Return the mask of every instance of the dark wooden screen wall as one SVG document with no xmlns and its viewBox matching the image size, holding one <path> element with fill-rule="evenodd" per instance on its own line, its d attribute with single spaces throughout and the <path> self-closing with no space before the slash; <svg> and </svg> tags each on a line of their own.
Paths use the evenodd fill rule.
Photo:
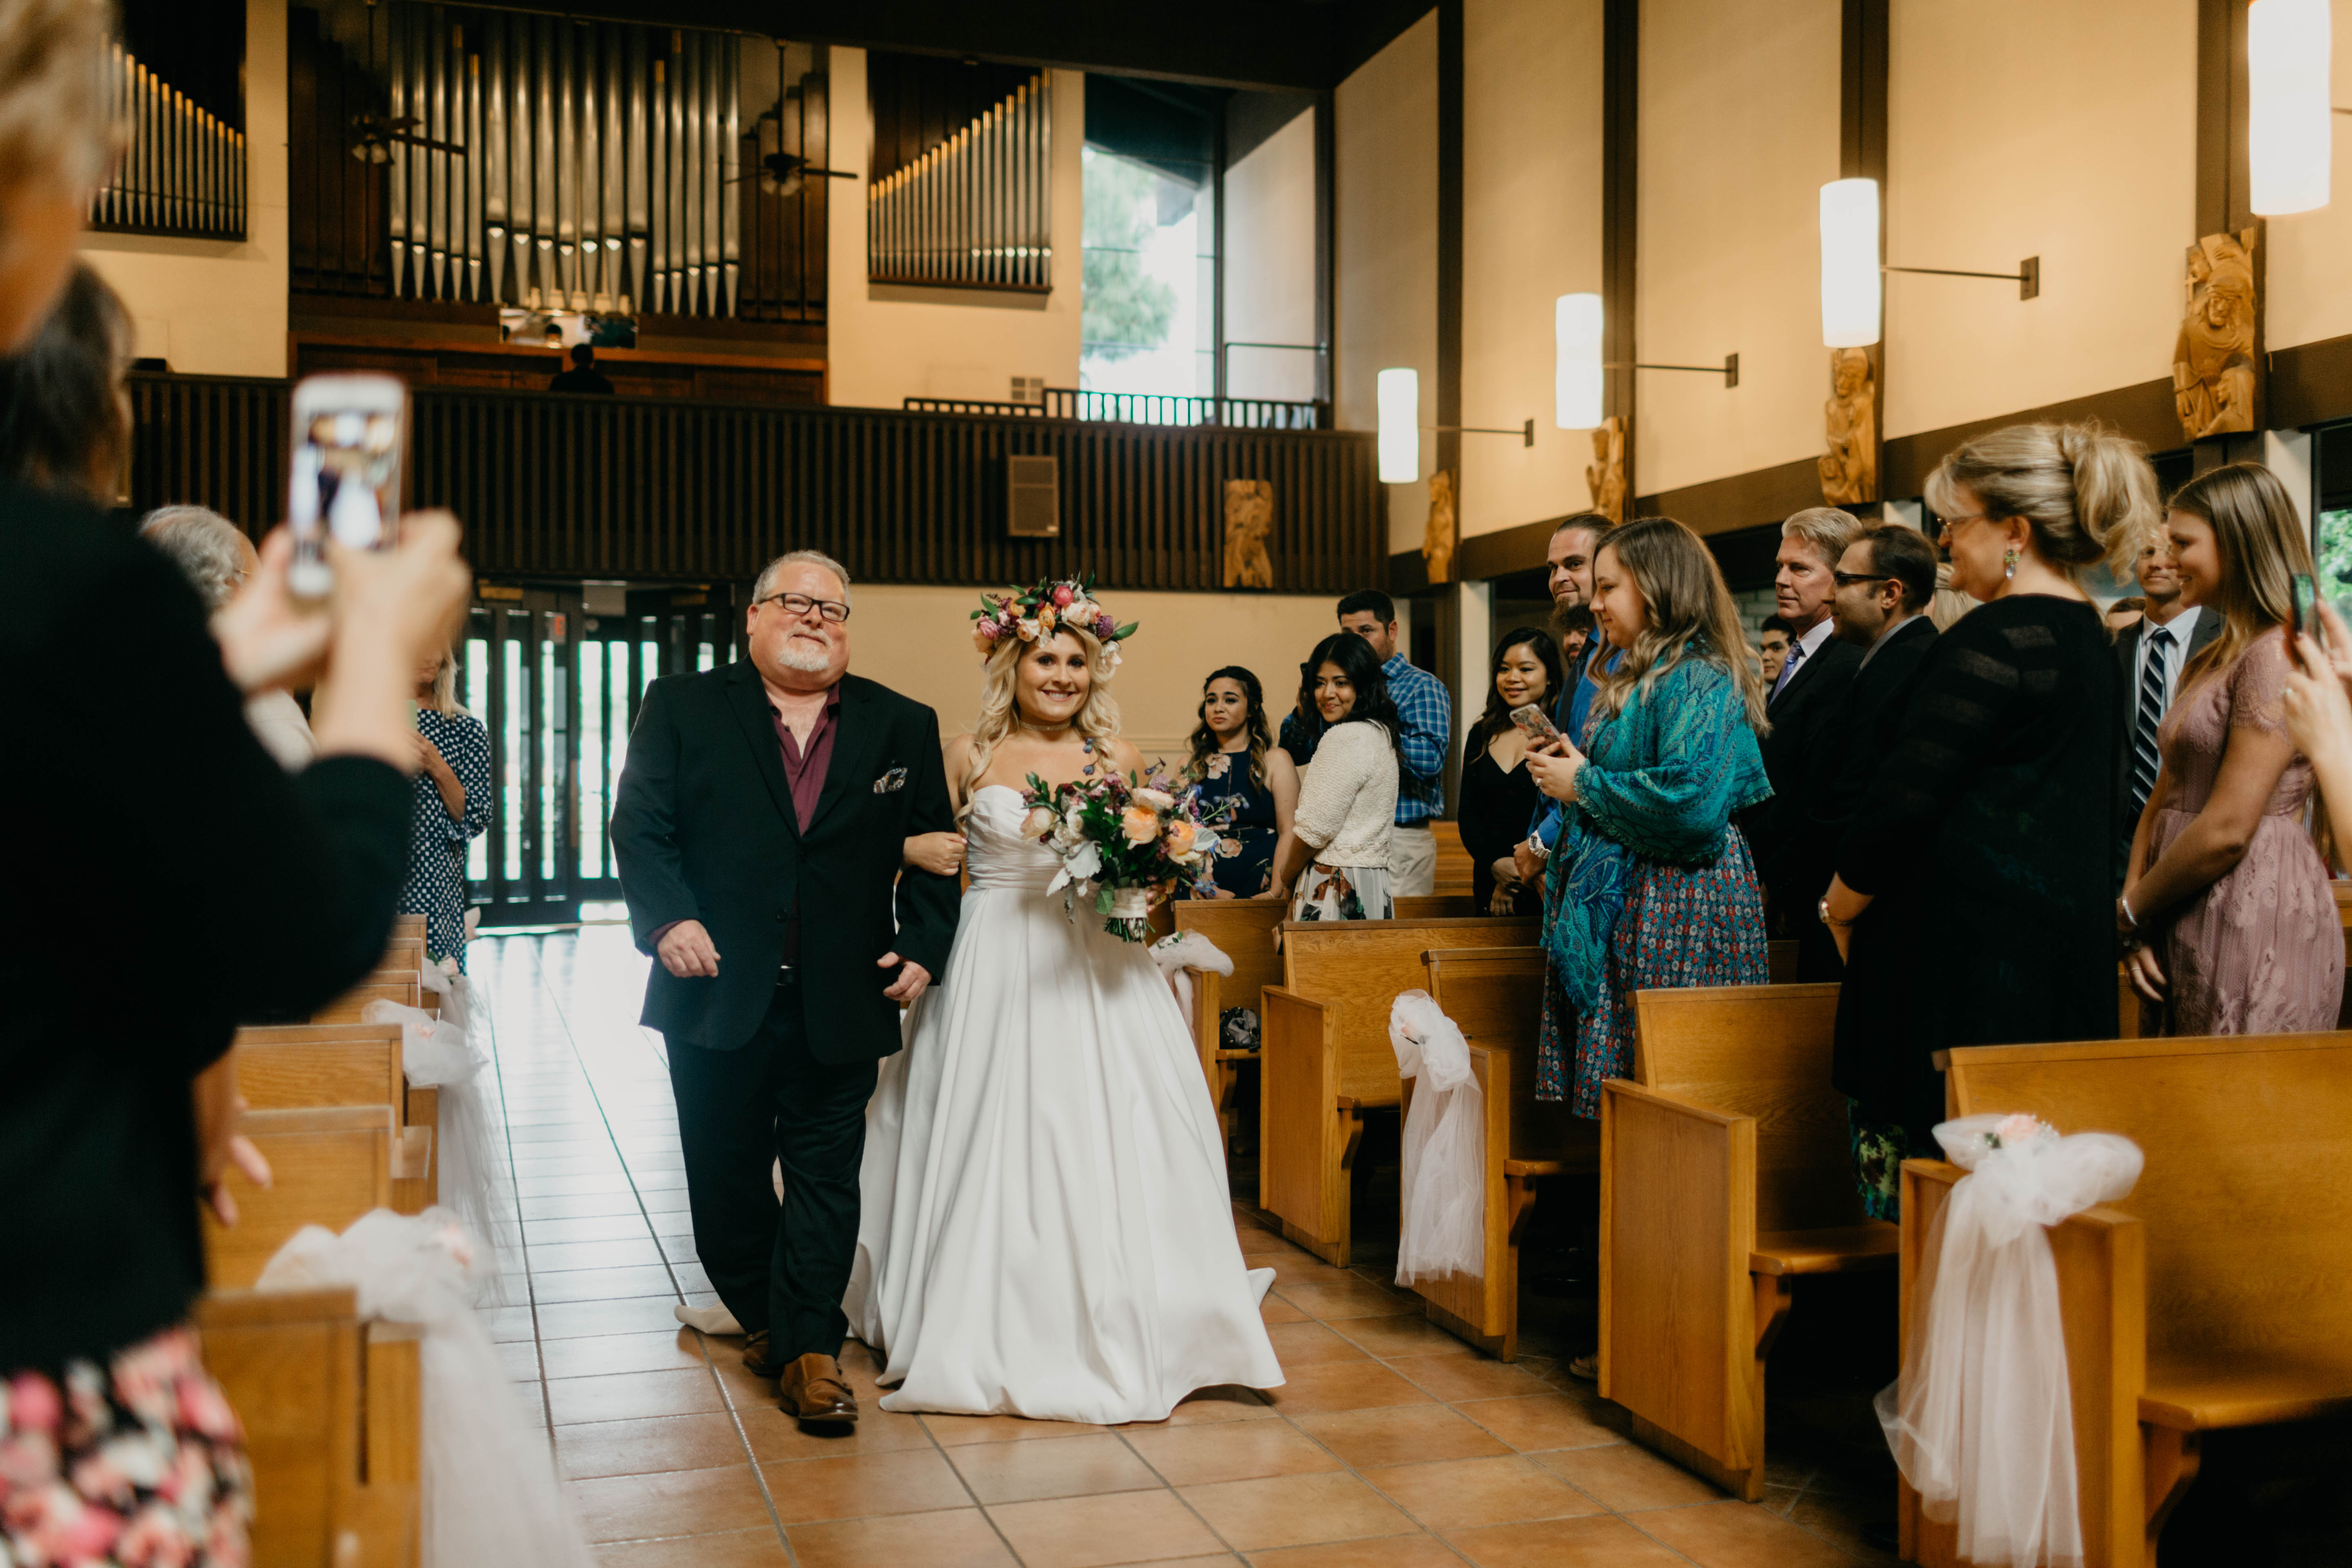
<svg viewBox="0 0 2352 1568">
<path fill-rule="evenodd" d="M 1277 591 L 1337 594 L 1378 579 L 1385 555 L 1386 517 L 1370 433 L 1181 427 L 776 405 L 691 404 L 420 388 L 414 393 L 413 502 L 451 507 L 467 526 L 467 555 L 478 573 L 547 579 L 704 580 L 749 576 L 782 549 L 812 546 L 837 555 L 860 580 L 981 584 L 1030 581 L 1054 571 L 1093 570 L 1108 586 L 1190 590 L 1223 587 L 1223 483 L 1236 478 L 1269 480 L 1276 507 L 1270 550 Z M 288 383 L 139 374 L 131 378 L 135 427 L 131 489 L 138 510 L 177 501 L 206 504 L 257 532 L 281 515 Z M 1060 538 L 1015 540 L 1006 535 L 1004 458 L 1016 452 L 1060 458 Z"/>
</svg>

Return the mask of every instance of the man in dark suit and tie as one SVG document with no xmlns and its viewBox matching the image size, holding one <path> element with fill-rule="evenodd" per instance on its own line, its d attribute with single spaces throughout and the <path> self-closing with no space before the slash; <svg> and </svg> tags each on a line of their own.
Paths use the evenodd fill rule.
<svg viewBox="0 0 2352 1568">
<path fill-rule="evenodd" d="M 1788 858 L 1804 868 L 1803 908 L 1789 911 L 1799 944 L 1800 982 L 1840 981 L 1843 967 L 1831 932 L 1817 918 L 1816 909 L 1833 875 L 1838 849 L 1902 718 L 1916 672 L 1933 647 L 1937 632 L 1926 613 L 1935 592 L 1937 560 L 1935 548 L 1919 531 L 1892 523 L 1867 528 L 1845 550 L 1833 578 L 1832 620 L 1839 641 L 1860 651 L 1860 659 L 1837 710 L 1811 754 L 1799 798 L 1801 814 L 1801 845 Z"/>
<path fill-rule="evenodd" d="M 2188 661 L 2222 630 L 2222 616 L 2183 603 L 2180 577 L 2168 538 L 2161 536 L 2142 550 L 2136 569 L 2146 607 L 2141 620 L 2117 635 L 2115 652 L 2127 694 L 2120 737 L 2116 812 L 2119 837 L 2114 864 L 2117 891 L 2123 887 L 2133 837 L 2158 769 L 2158 729 L 2178 693 L 2181 672 Z"/>
<path fill-rule="evenodd" d="M 633 731 L 612 821 L 613 843 L 637 946 L 655 956 L 640 1021 L 663 1032 L 677 1112 L 697 1253 L 723 1304 L 748 1335 L 743 1360 L 756 1374 L 781 1378 L 783 1409 L 804 1421 L 855 1422 L 858 1408 L 835 1359 L 848 1327 L 841 1305 L 855 1258 L 866 1111 L 882 1058 L 900 1049 L 899 1014 L 945 966 L 959 915 L 958 879 L 900 866 L 908 837 L 953 828 L 935 713 L 877 683 L 847 674 L 849 593 L 845 572 L 815 552 L 791 552 L 761 573 L 748 616 L 748 659 L 652 683 Z M 785 1185 L 780 1208 L 770 1174 L 780 1159 Z"/>
<path fill-rule="evenodd" d="M 1768 912 L 1775 935 L 1793 935 L 1812 921 L 1812 905 L 1805 891 L 1810 875 L 1805 849 L 1803 789 L 1809 761 L 1819 748 L 1862 658 L 1862 650 L 1834 637 L 1832 609 L 1836 565 L 1864 524 L 1843 510 L 1823 507 L 1802 510 L 1785 521 L 1775 568 L 1777 613 L 1791 627 L 1790 647 L 1767 701 L 1771 731 L 1759 743 L 1773 797 L 1743 818 L 1767 899 Z"/>
</svg>

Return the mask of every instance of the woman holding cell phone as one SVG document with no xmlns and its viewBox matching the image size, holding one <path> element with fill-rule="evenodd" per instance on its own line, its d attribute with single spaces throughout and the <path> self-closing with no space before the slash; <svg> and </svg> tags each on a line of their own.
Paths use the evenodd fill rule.
<svg viewBox="0 0 2352 1568">
<path fill-rule="evenodd" d="M 1464 846 L 1473 863 L 1473 894 L 1480 910 L 1499 914 L 1537 914 L 1540 909 L 1540 890 L 1519 877 L 1513 854 L 1542 799 L 1522 761 L 1528 747 L 1557 734 L 1542 712 L 1562 687 L 1563 663 L 1548 631 L 1526 626 L 1505 634 L 1497 642 L 1491 665 L 1488 703 L 1465 739 L 1458 823 Z"/>
<path fill-rule="evenodd" d="M 1528 750 L 1525 762 L 1540 791 L 1570 807 L 1549 866 L 1544 939 L 1556 986 L 1548 987 L 1538 1037 L 1537 1098 L 1569 1101 L 1577 1115 L 1597 1118 L 1602 1080 L 1632 1072 L 1634 1032 L 1632 993 L 1645 988 L 1763 984 L 1769 979 L 1762 905 L 1750 854 L 1731 816 L 1769 796 L 1757 740 L 1766 727 L 1764 689 L 1748 651 L 1735 606 L 1710 552 L 1685 524 L 1653 517 L 1613 531 L 1595 557 L 1595 612 L 1602 635 L 1625 656 L 1601 681 L 1582 752 L 1564 739 Z"/>
<path fill-rule="evenodd" d="M 2183 668 L 2179 692 L 2157 735 L 2161 766 L 2137 826 L 2116 924 L 2128 945 L 2127 967 L 2136 989 L 2161 1009 L 2165 1035 L 2257 1034 L 2332 1029 L 2337 1016 L 2343 980 L 2343 938 L 2326 867 L 2301 822 L 2315 776 L 2290 728 L 2284 701 L 2291 670 L 2290 639 L 2309 607 L 2313 561 L 2300 519 L 2285 489 L 2267 468 L 2242 462 L 2206 472 L 2175 494 L 2165 518 L 2188 603 L 2219 610 L 2223 630 Z"/>
</svg>

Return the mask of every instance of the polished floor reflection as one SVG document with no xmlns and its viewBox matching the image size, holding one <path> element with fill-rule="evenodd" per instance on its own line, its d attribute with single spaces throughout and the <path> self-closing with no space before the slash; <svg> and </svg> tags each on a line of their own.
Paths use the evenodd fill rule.
<svg viewBox="0 0 2352 1568">
<path fill-rule="evenodd" d="M 706 1339 L 671 1321 L 675 1303 L 712 1300 L 694 1254 L 661 1040 L 635 1023 L 646 967 L 619 928 L 478 941 L 470 963 L 496 1022 L 496 1071 L 520 1216 L 520 1232 L 502 1237 L 514 1302 L 488 1313 L 518 1395 L 542 1426 L 602 1559 L 616 1564 L 1096 1568 L 1137 1562 L 1247 1563 L 1267 1568 L 1674 1564 L 1787 1568 L 1893 1560 L 1865 1545 L 1861 1530 L 1885 1513 L 1886 1482 L 1872 1467 L 1778 1461 L 1765 1504 L 1740 1504 L 1622 1437 L 1622 1416 L 1559 1369 L 1559 1346 L 1537 1327 L 1519 1363 L 1495 1363 L 1426 1323 L 1376 1268 L 1334 1270 L 1287 1245 L 1237 1204 L 1234 1219 L 1250 1262 L 1279 1270 L 1264 1311 L 1289 1382 L 1265 1397 L 1238 1389 L 1203 1391 L 1165 1424 L 1104 1428 L 1005 1418 L 892 1415 L 875 1409 L 874 1362 L 857 1346 L 845 1354 L 867 1415 L 848 1438 L 803 1434 L 739 1363 L 736 1342 Z"/>
</svg>

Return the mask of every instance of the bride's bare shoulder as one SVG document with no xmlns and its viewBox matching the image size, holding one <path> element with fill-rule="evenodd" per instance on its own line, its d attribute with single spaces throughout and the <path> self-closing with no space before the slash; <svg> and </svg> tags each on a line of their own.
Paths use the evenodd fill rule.
<svg viewBox="0 0 2352 1568">
<path fill-rule="evenodd" d="M 969 733 L 960 733 L 947 738 L 943 747 L 943 760 L 951 777 L 959 765 L 969 763 L 975 742 L 975 737 Z"/>
</svg>

